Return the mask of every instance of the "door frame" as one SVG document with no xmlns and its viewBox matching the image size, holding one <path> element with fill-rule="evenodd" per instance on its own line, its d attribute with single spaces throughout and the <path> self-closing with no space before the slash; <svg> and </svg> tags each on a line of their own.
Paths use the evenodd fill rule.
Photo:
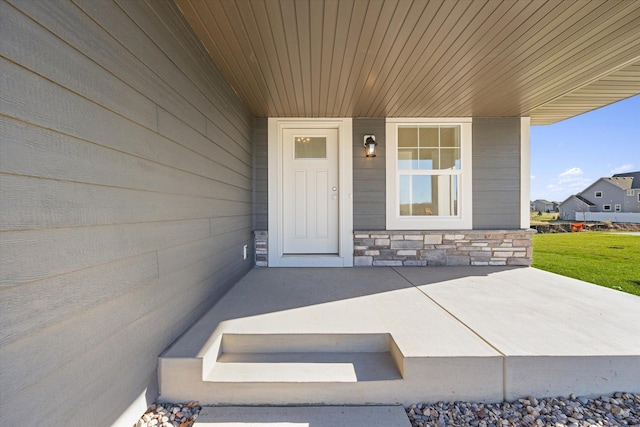
<svg viewBox="0 0 640 427">
<path fill-rule="evenodd" d="M 353 186 L 352 182 L 353 170 L 352 126 L 351 118 L 334 119 L 316 118 L 268 118 L 268 255 L 270 267 L 353 267 Z M 338 255 L 283 255 L 283 207 L 284 203 L 283 190 L 283 129 L 307 129 L 309 128 L 333 128 L 338 130 L 338 177 L 339 187 L 338 238 Z"/>
</svg>

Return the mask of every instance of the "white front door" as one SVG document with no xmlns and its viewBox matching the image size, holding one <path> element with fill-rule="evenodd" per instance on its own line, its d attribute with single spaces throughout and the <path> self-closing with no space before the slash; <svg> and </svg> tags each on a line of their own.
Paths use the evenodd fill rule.
<svg viewBox="0 0 640 427">
<path fill-rule="evenodd" d="M 297 129 L 284 129 L 282 134 L 283 220 L 283 255 L 339 255 L 339 190 L 338 157 L 338 128 L 319 128 Z"/>
<path fill-rule="evenodd" d="M 353 190 L 352 176 L 353 158 L 352 121 L 348 118 L 268 118 L 268 262 L 270 267 L 353 267 Z"/>
</svg>

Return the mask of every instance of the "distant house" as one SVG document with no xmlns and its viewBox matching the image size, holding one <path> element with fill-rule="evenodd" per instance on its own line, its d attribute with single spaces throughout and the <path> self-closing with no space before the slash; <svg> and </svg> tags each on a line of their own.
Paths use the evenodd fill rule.
<svg viewBox="0 0 640 427">
<path fill-rule="evenodd" d="M 558 208 L 558 204 L 557 202 L 553 202 L 542 199 L 537 199 L 531 203 L 531 209 L 532 211 L 543 212 L 556 212 L 554 211 Z"/>
<path fill-rule="evenodd" d="M 578 213 L 595 212 L 596 205 L 591 202 L 583 197 L 579 195 L 572 195 L 560 204 L 560 218 L 564 220 L 569 220 L 582 219 L 575 215 Z"/>
<path fill-rule="evenodd" d="M 580 193 L 571 196 L 562 202 L 559 207 L 561 219 L 572 220 L 578 219 L 580 213 L 585 214 L 589 212 L 598 213 L 640 213 L 640 172 L 630 172 L 632 173 L 618 174 L 609 177 L 604 177 L 597 180 Z"/>
</svg>

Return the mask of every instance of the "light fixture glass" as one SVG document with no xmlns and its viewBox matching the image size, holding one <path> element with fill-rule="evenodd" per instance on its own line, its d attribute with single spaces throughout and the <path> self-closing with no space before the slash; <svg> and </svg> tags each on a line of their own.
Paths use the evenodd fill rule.
<svg viewBox="0 0 640 427">
<path fill-rule="evenodd" d="M 365 149 L 366 157 L 376 157 L 376 148 L 377 144 L 375 140 L 375 135 L 365 135 L 364 138 L 364 145 Z"/>
</svg>

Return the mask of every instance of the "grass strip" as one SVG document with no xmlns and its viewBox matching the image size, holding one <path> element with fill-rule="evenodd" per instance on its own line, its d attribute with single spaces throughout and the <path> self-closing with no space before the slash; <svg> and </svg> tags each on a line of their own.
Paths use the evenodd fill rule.
<svg viewBox="0 0 640 427">
<path fill-rule="evenodd" d="M 578 233 L 537 234 L 533 236 L 533 267 L 640 296 L 640 237 L 636 236 L 595 232 L 582 232 Z"/>
</svg>

